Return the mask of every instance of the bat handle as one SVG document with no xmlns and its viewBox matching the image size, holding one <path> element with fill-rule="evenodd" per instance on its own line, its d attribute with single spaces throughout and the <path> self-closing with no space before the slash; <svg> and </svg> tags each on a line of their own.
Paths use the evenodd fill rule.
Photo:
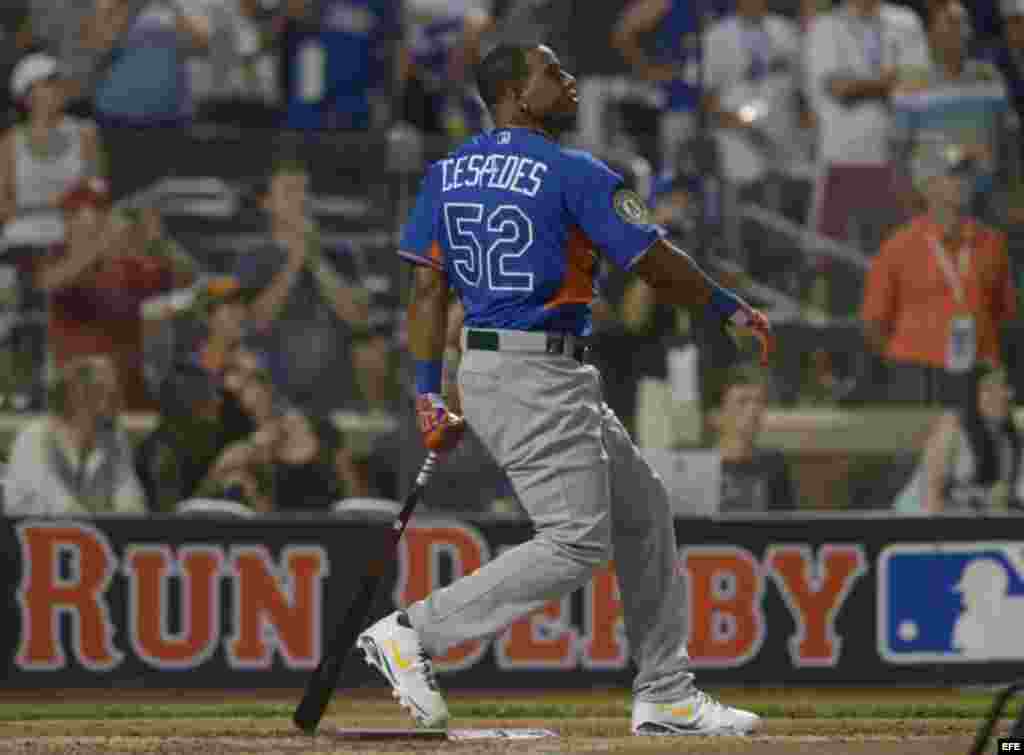
<svg viewBox="0 0 1024 755">
<path fill-rule="evenodd" d="M 434 451 L 430 451 L 425 459 L 417 476 L 413 489 L 407 498 L 401 511 L 392 526 L 391 532 L 392 534 L 391 543 L 394 547 L 401 537 L 410 518 L 421 497 L 424 490 L 439 463 L 439 454 Z"/>
<path fill-rule="evenodd" d="M 421 488 L 425 487 L 436 468 L 439 460 L 438 452 L 434 451 L 430 451 L 427 456 L 416 478 L 415 482 L 416 488 Z"/>
</svg>

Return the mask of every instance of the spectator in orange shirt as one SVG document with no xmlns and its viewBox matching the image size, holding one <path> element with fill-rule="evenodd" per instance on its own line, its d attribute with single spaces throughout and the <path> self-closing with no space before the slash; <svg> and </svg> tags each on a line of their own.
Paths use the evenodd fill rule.
<svg viewBox="0 0 1024 755">
<path fill-rule="evenodd" d="M 872 261 L 866 284 L 862 313 L 867 339 L 886 364 L 886 394 L 890 400 L 913 401 L 957 405 L 963 402 L 968 372 L 978 360 L 1001 363 L 999 327 L 1016 313 L 1016 300 L 1004 235 L 966 215 L 970 201 L 971 163 L 962 159 L 954 148 L 923 144 L 912 159 L 913 180 L 926 201 L 927 211 L 895 231 L 883 244 L 880 252 Z"/>
</svg>

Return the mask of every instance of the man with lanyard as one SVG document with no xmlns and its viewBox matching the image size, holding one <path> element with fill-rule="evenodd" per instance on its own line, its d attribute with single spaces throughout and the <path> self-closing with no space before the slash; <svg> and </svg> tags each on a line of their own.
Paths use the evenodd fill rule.
<svg viewBox="0 0 1024 755">
<path fill-rule="evenodd" d="M 973 181 L 971 162 L 959 159 L 955 151 L 941 145 L 923 145 L 913 160 L 914 183 L 926 199 L 927 211 L 896 231 L 885 243 L 872 261 L 866 284 L 862 312 L 866 338 L 887 365 L 886 399 L 959 405 L 965 395 L 967 375 L 978 359 L 1000 364 L 1001 356 L 999 326 L 1016 315 L 1016 298 L 1003 234 L 966 215 Z"/>
<path fill-rule="evenodd" d="M 908 69 L 927 70 L 929 60 L 926 40 L 919 18 L 909 9 L 876 0 L 848 0 L 834 11 L 819 17 L 808 33 L 805 54 L 809 99 L 819 119 L 819 163 L 810 223 L 820 235 L 846 241 L 853 231 L 857 241 L 867 252 L 876 249 L 886 230 L 905 218 L 891 165 L 890 145 L 892 121 L 888 98 L 905 84 Z M 850 314 L 856 300 L 847 303 L 833 302 L 832 314 Z"/>
</svg>

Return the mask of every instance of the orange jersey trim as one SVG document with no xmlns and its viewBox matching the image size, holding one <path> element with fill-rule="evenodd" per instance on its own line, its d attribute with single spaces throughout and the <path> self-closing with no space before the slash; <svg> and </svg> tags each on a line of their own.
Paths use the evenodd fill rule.
<svg viewBox="0 0 1024 755">
<path fill-rule="evenodd" d="M 547 310 L 567 305 L 582 304 L 590 304 L 594 299 L 593 284 L 593 274 L 596 263 L 595 256 L 592 250 L 593 245 L 589 238 L 578 228 L 572 228 L 565 246 L 566 266 L 561 287 L 543 307 Z"/>
</svg>

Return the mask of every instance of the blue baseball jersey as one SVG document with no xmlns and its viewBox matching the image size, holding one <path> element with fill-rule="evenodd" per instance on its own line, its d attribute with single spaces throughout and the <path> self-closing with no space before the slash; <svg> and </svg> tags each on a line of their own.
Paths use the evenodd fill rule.
<svg viewBox="0 0 1024 755">
<path fill-rule="evenodd" d="M 565 149 L 543 135 L 525 128 L 499 129 L 470 140 L 446 158 L 432 165 L 422 183 L 417 201 L 402 234 L 398 255 L 408 261 L 443 271 L 463 303 L 467 327 L 560 332 L 584 336 L 591 332 L 591 304 L 595 294 L 595 277 L 599 272 L 597 252 L 628 270 L 664 232 L 650 220 L 644 200 L 625 186 L 623 178 L 587 152 Z"/>
<path fill-rule="evenodd" d="M 320 22 L 316 31 L 296 31 L 286 36 L 286 56 L 285 79 L 287 94 L 285 127 L 300 129 L 335 128 L 366 128 L 369 124 L 369 91 L 385 83 L 388 73 L 385 66 L 387 45 L 401 37 L 400 10 L 398 0 L 326 0 L 320 4 Z"/>
</svg>

